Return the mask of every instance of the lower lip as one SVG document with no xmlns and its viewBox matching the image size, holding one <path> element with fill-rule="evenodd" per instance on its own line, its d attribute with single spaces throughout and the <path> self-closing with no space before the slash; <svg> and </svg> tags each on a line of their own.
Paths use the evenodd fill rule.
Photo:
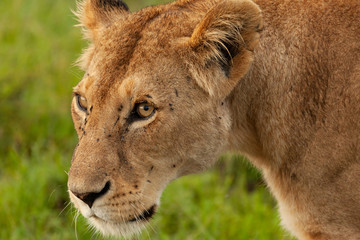
<svg viewBox="0 0 360 240">
<path fill-rule="evenodd" d="M 134 218 L 128 221 L 128 222 L 132 222 L 147 221 L 152 218 L 156 211 L 156 205 L 154 205 L 149 208 L 149 209 L 144 211 L 141 215 Z"/>
<path fill-rule="evenodd" d="M 156 204 L 155 204 L 149 208 L 150 209 L 144 211 L 142 215 L 136 217 L 126 222 L 130 223 L 139 222 L 144 222 L 148 221 L 153 217 L 156 212 Z M 97 220 L 103 222 L 109 222 L 99 217 L 94 214 L 93 214 L 87 218 L 91 219 L 92 217 L 92 219 Z"/>
</svg>

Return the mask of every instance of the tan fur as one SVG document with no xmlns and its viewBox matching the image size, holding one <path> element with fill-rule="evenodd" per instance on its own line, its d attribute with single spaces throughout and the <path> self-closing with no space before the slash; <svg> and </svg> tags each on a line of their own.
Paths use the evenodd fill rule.
<svg viewBox="0 0 360 240">
<path fill-rule="evenodd" d="M 171 4 L 147 8 L 132 14 L 122 8 L 110 7 L 100 0 L 87 0 L 81 4 L 79 17 L 92 43 L 80 61 L 87 74 L 73 91 L 87 99 L 87 113 L 80 110 L 74 97 L 72 108 L 73 121 L 79 136 L 79 143 L 74 153 L 68 183 L 71 200 L 84 216 L 104 234 L 127 235 L 138 231 L 147 221 L 128 221 L 143 214 L 152 207 L 156 210 L 162 192 L 168 183 L 178 177 L 207 169 L 227 150 L 244 153 L 261 171 L 278 203 L 283 225 L 300 239 L 360 239 L 360 60 L 360 2 L 353 0 L 255 0 L 256 4 L 249 0 L 180 0 Z M 136 103 L 144 101 L 153 104 L 157 110 L 150 118 L 131 121 Z M 109 188 L 89 206 L 78 197 L 101 192 L 108 182 Z"/>
</svg>

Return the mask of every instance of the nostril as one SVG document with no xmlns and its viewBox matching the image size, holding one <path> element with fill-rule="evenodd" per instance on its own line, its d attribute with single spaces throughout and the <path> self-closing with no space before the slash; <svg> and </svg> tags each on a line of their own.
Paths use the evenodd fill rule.
<svg viewBox="0 0 360 240">
<path fill-rule="evenodd" d="M 100 192 L 80 193 L 73 192 L 73 194 L 84 202 L 91 208 L 95 200 L 105 194 L 110 188 L 110 181 L 108 181 L 105 185 L 103 189 Z"/>
</svg>

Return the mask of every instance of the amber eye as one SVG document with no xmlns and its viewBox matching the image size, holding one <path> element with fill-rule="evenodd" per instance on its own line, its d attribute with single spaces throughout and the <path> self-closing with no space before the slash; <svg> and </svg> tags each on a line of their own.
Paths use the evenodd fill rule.
<svg viewBox="0 0 360 240">
<path fill-rule="evenodd" d="M 83 111 L 86 112 L 87 112 L 87 102 L 86 98 L 78 94 L 76 96 L 76 100 L 78 108 Z"/>
<path fill-rule="evenodd" d="M 141 103 L 137 104 L 137 109 L 136 107 L 138 115 L 143 118 L 147 118 L 151 116 L 153 113 L 155 109 L 154 106 L 148 103 L 144 102 L 145 103 Z"/>
</svg>

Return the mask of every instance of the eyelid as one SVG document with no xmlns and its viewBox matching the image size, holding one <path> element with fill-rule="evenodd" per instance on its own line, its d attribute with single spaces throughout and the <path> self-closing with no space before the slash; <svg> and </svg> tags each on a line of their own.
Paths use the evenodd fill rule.
<svg viewBox="0 0 360 240">
<path fill-rule="evenodd" d="M 73 98 L 74 97 L 77 97 L 78 95 L 83 97 L 86 95 L 82 93 L 82 92 L 75 89 L 74 89 L 72 93 Z"/>
<path fill-rule="evenodd" d="M 81 86 L 80 88 L 79 84 L 75 86 L 74 86 L 72 90 L 73 90 L 72 93 L 73 96 L 76 96 L 77 94 L 82 95 L 81 92 Z"/>
<path fill-rule="evenodd" d="M 145 102 L 151 104 L 155 106 L 156 105 L 152 102 L 153 98 L 151 95 L 147 94 L 143 95 L 140 95 L 136 97 L 137 98 L 133 100 L 136 100 L 132 102 L 134 102 L 134 106 L 136 104 Z"/>
<path fill-rule="evenodd" d="M 145 100 L 147 99 L 141 99 L 143 100 L 139 100 L 135 102 L 132 108 L 134 110 L 137 105 L 139 104 L 146 103 L 153 106 L 155 111 L 156 111 L 160 108 L 156 106 L 156 104 L 151 101 Z"/>
</svg>

